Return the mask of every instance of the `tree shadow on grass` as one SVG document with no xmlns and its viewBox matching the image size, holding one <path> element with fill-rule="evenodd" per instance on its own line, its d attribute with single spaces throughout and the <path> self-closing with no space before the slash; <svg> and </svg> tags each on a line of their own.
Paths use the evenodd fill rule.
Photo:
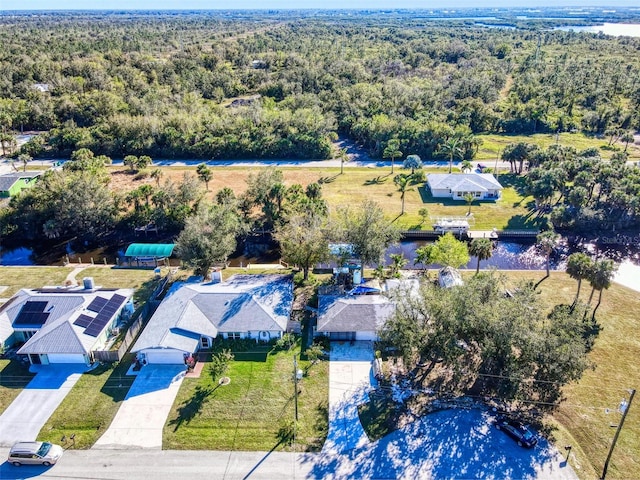
<svg viewBox="0 0 640 480">
<path fill-rule="evenodd" d="M 124 400 L 128 393 L 130 388 L 133 384 L 136 377 L 132 375 L 127 375 L 128 369 L 132 362 L 132 355 L 127 353 L 123 358 L 114 368 L 112 364 L 102 364 L 86 373 L 84 375 L 94 375 L 96 376 L 104 374 L 109 368 L 113 370 L 101 388 L 101 392 L 112 398 L 114 402 L 119 402 Z"/>
<path fill-rule="evenodd" d="M 194 395 L 183 403 L 181 407 L 177 408 L 178 416 L 176 419 L 170 421 L 169 424 L 174 426 L 174 433 L 181 427 L 183 423 L 188 423 L 200 413 L 205 400 L 221 386 L 217 384 L 215 387 L 207 386 L 208 387 L 197 386 Z"/>
<path fill-rule="evenodd" d="M 331 183 L 335 181 L 337 179 L 338 175 L 337 173 L 336 175 L 330 176 L 325 176 L 321 177 L 318 179 L 318 183 L 321 184 Z"/>
<path fill-rule="evenodd" d="M 499 183 L 504 187 L 509 187 L 513 188 L 518 194 L 524 197 L 528 195 L 526 188 L 526 176 L 507 173 L 509 174 L 500 174 L 498 178 Z"/>
<path fill-rule="evenodd" d="M 386 182 L 388 175 L 383 176 L 379 174 L 379 176 L 373 178 L 373 179 L 367 180 L 362 184 L 365 186 L 376 185 L 380 185 Z"/>
</svg>

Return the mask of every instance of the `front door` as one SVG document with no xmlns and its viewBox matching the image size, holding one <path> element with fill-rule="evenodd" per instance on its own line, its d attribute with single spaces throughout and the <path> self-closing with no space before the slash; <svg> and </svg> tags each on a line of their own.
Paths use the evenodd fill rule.
<svg viewBox="0 0 640 480">
<path fill-rule="evenodd" d="M 41 360 L 39 355 L 35 354 L 29 354 L 29 356 L 31 364 L 35 365 L 39 365 L 41 364 Z"/>
</svg>

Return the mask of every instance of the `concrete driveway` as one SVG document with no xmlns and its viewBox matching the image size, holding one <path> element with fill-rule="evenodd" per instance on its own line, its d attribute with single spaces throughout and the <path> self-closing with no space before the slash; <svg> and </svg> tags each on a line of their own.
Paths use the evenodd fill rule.
<svg viewBox="0 0 640 480">
<path fill-rule="evenodd" d="M 329 420 L 329 433 L 321 454 L 300 457 L 301 470 L 309 472 L 307 477 L 317 479 L 390 478 L 401 479 L 478 478 L 566 480 L 577 480 L 575 473 L 555 447 L 543 439 L 531 450 L 520 447 L 508 436 L 494 428 L 490 412 L 479 409 L 468 410 L 452 409 L 424 416 L 379 440 L 371 442 L 366 435 L 359 420 L 357 406 L 367 401 L 367 393 L 376 383 L 372 375 L 373 345 L 369 342 L 340 343 L 332 341 L 330 363 Z"/>
<path fill-rule="evenodd" d="M 110 426 L 94 445 L 93 449 L 118 449 L 135 447 L 140 448 L 162 448 L 162 431 L 169 413 L 186 372 L 186 365 L 146 365 L 140 370 L 125 399 L 122 403 Z"/>
<path fill-rule="evenodd" d="M 344 453 L 369 443 L 368 439 L 359 420 L 357 406 L 366 400 L 366 395 L 375 381 L 372 376 L 372 363 L 374 356 L 372 342 L 357 341 L 352 344 L 348 342 L 331 342 L 329 381 L 329 432 L 323 448 L 323 452 L 334 453 Z"/>
<path fill-rule="evenodd" d="M 80 377 L 87 369 L 86 365 L 60 364 L 32 366 L 32 371 L 38 372 L 31 381 L 0 416 L 0 445 L 9 446 L 18 441 L 35 441 L 41 429 Z"/>
</svg>

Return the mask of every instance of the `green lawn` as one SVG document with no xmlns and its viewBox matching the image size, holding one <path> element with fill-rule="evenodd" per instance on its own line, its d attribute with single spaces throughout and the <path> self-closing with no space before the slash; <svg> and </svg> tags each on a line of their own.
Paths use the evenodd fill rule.
<svg viewBox="0 0 640 480">
<path fill-rule="evenodd" d="M 0 359 L 0 413 L 4 411 L 13 401 L 33 378 L 34 374 L 29 372 L 28 367 L 15 360 Z"/>
<path fill-rule="evenodd" d="M 482 135 L 476 136 L 483 141 L 474 160 L 495 160 L 496 158 L 509 143 L 515 143 L 522 142 L 534 144 L 544 148 L 557 143 L 563 146 L 569 146 L 573 147 L 577 150 L 582 150 L 593 147 L 598 148 L 602 157 L 607 158 L 611 157 L 612 151 L 602 147 L 607 146 L 609 142 L 609 138 L 599 138 L 581 133 L 568 133 L 564 132 L 557 136 L 550 133 L 529 135 L 500 135 L 496 134 Z M 627 150 L 630 160 L 640 160 L 640 147 L 630 144 Z M 619 142 L 615 145 L 621 152 L 625 148 L 624 143 Z"/>
<path fill-rule="evenodd" d="M 304 370 L 308 368 L 307 375 L 299 382 L 300 392 L 298 400 L 299 414 L 294 443 L 286 440 L 292 432 L 291 428 L 294 415 L 293 355 L 300 350 L 273 352 L 267 347 L 255 347 L 254 352 L 237 352 L 225 375 L 232 379 L 229 385 L 221 386 L 209 376 L 207 365 L 199 379 L 186 378 L 183 382 L 164 430 L 163 445 L 165 449 L 194 449 L 266 451 L 277 450 L 316 451 L 321 448 L 328 430 L 328 362 L 320 362 L 310 367 L 307 361 L 299 361 L 300 368 Z"/>
<path fill-rule="evenodd" d="M 0 266 L 0 286 L 7 286 L 7 289 L 0 293 L 0 297 L 9 298 L 23 288 L 37 288 L 48 285 L 63 285 L 65 280 L 71 269 L 59 266 L 47 267 L 26 267 Z"/>
<path fill-rule="evenodd" d="M 59 443 L 64 434 L 68 439 L 72 434 L 76 434 L 74 448 L 90 448 L 105 431 L 109 426 L 135 378 L 134 376 L 125 376 L 132 360 L 130 356 L 126 356 L 117 366 L 102 365 L 88 373 L 82 375 L 76 384 L 40 431 L 38 440 Z"/>
</svg>

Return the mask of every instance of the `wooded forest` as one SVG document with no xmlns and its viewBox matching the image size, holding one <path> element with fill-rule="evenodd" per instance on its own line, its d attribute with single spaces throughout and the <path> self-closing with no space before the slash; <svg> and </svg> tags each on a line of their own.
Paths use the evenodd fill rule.
<svg viewBox="0 0 640 480">
<path fill-rule="evenodd" d="M 314 15 L 310 13 L 223 15 L 212 13 L 66 13 L 0 15 L 0 129 L 3 149 L 27 154 L 66 157 L 82 147 L 117 159 L 129 155 L 149 155 L 155 158 L 233 159 L 238 158 L 330 158 L 333 142 L 339 135 L 363 146 L 373 157 L 382 158 L 389 140 L 397 140 L 401 152 L 420 155 L 423 159 L 446 158 L 450 141 L 456 139 L 456 156 L 472 158 L 478 146 L 477 133 L 522 133 L 580 131 L 621 136 L 640 127 L 640 39 L 551 30 L 554 22 L 538 20 L 525 28 L 486 28 L 468 20 L 435 21 L 408 15 Z M 17 150 L 11 146 L 14 134 L 28 130 L 47 131 L 47 135 Z"/>
</svg>

